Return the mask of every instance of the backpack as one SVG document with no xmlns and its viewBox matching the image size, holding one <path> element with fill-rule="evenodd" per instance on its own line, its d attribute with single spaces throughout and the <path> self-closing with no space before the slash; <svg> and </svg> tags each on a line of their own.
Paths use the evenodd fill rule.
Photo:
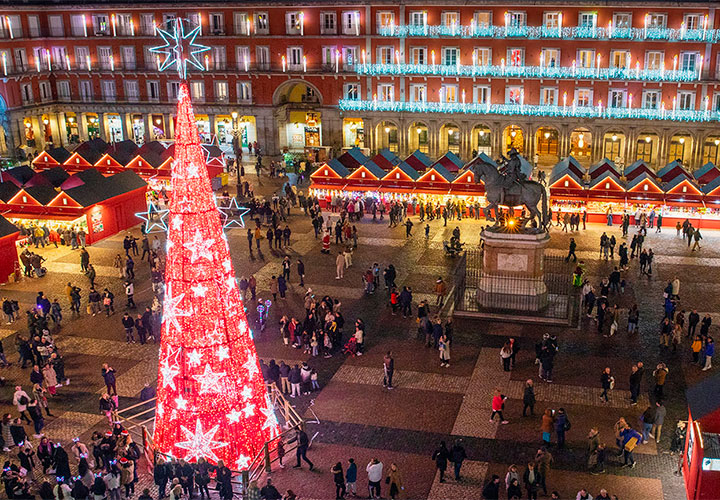
<svg viewBox="0 0 720 500">
<path fill-rule="evenodd" d="M 26 405 L 29 403 L 29 399 L 24 395 L 23 395 L 18 399 L 18 403 L 21 405 Z"/>
<path fill-rule="evenodd" d="M 566 420 L 564 425 L 564 429 L 565 431 L 569 431 L 571 427 L 571 423 L 569 419 L 568 420 L 566 416 Z"/>
</svg>

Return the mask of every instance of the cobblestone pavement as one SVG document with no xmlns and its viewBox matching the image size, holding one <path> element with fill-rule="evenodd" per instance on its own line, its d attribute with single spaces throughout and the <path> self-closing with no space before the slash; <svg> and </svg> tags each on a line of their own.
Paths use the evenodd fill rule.
<svg viewBox="0 0 720 500">
<path fill-rule="evenodd" d="M 368 218 L 358 223 L 359 246 L 343 279 L 335 280 L 334 255 L 323 256 L 308 219 L 294 211 L 289 222 L 293 232 L 291 247 L 279 251 L 266 246 L 250 255 L 243 230 L 231 230 L 228 235 L 237 276 L 256 276 L 261 299 L 268 298 L 268 279 L 281 272 L 281 256 L 302 257 L 306 266 L 305 288 L 299 286 L 294 267 L 287 297 L 272 306 L 269 326 L 255 338 L 261 358 L 297 363 L 308 361 L 319 373 L 321 392 L 291 400 L 301 413 L 320 422 L 307 424 L 313 443 L 309 456 L 317 464 L 314 471 L 286 469 L 272 471 L 279 489 L 292 489 L 304 500 L 333 498 L 332 464 L 354 457 L 359 466 L 358 493 L 367 494 L 365 466 L 372 457 L 398 465 L 403 475 L 408 499 L 476 499 L 491 473 L 503 476 L 509 464 L 523 464 L 533 457 L 540 443 L 539 415 L 546 408 L 565 407 L 573 424 L 564 451 L 553 447 L 554 463 L 548 486 L 570 499 L 584 485 L 595 495 L 602 486 L 623 498 L 676 500 L 685 497 L 682 481 L 672 474 L 676 458 L 666 454 L 674 421 L 686 418 L 684 387 L 708 374 L 688 364 L 689 350 L 685 344 L 675 353 L 658 348 L 657 327 L 662 316 L 662 289 L 676 274 L 682 278 L 681 307 L 715 313 L 720 302 L 720 232 L 704 231 L 703 250 L 691 253 L 674 231 L 648 234 L 645 247 L 653 247 L 656 255 L 652 278 L 640 277 L 635 262 L 623 276 L 629 283 L 624 294 L 610 298 L 622 308 L 620 332 L 612 338 L 603 338 L 585 317 L 579 329 L 558 328 L 464 320 L 456 322 L 451 367 L 440 368 L 437 350 L 425 348 L 417 338 L 415 319 L 391 315 L 385 289 L 366 297 L 361 286 L 360 274 L 377 262 L 383 267 L 392 262 L 398 270 L 397 284 L 412 286 L 415 300 L 425 299 L 435 303 L 431 288 L 439 275 L 450 281 L 453 262 L 443 256 L 442 243 L 457 224 L 469 246 L 477 245 L 484 221 L 430 222 L 430 238 L 424 238 L 423 226 L 415 217 L 413 236 L 406 239 L 404 227 L 387 228 L 388 220 L 373 222 Z M 31 306 L 40 289 L 51 298 L 58 297 L 66 309 L 63 327 L 54 334 L 66 360 L 70 385 L 61 387 L 49 403 L 55 417 L 47 417 L 45 434 L 66 444 L 74 435 L 86 440 L 94 429 L 104 429 L 106 424 L 97 409 L 98 396 L 104 389 L 99 366 L 106 361 L 117 369 L 121 408 L 136 403 L 144 383 L 155 383 L 158 345 L 126 344 L 120 321 L 125 296 L 111 259 L 120 251 L 122 234 L 88 248 L 98 274 L 96 287 L 107 287 L 115 293 L 119 311 L 112 317 L 70 314 L 63 288 L 68 281 L 78 284 L 87 296 L 88 280 L 80 274 L 78 253 L 63 248 L 39 250 L 48 258 L 49 276 L 4 286 L 0 294 L 19 300 L 23 309 Z M 662 440 L 638 447 L 638 468 L 622 469 L 613 457 L 604 476 L 591 476 L 584 471 L 585 437 L 590 426 L 598 426 L 603 440 L 613 448 L 612 425 L 623 415 L 633 425 L 649 402 L 647 380 L 638 406 L 628 405 L 630 364 L 642 359 L 649 372 L 660 359 L 671 367 L 666 388 L 668 415 Z M 305 289 L 339 298 L 347 321 L 345 337 L 354 319 L 361 316 L 367 324 L 366 353 L 361 357 L 312 358 L 281 343 L 275 324 L 282 313 L 301 315 Z M 588 274 L 596 282 L 610 272 L 614 263 L 600 260 L 596 249 L 603 230 L 620 237 L 619 227 L 589 225 L 587 230 L 570 235 L 553 228 L 550 246 L 554 251 L 565 252 L 571 235 L 578 241 L 578 255 L 585 263 Z M 464 481 L 439 483 L 430 455 L 441 439 L 449 443 L 462 437 L 469 457 L 463 468 Z M 532 347 L 545 331 L 557 332 L 561 344 L 552 385 L 539 381 Z M 0 372 L 7 382 L 0 390 L 0 410 L 11 413 L 12 388 L 17 382 L 29 387 L 29 371 L 15 365 Z M 503 372 L 498 350 L 508 335 L 517 337 L 521 350 L 514 371 Z M 148 265 L 136 259 L 137 282 L 135 299 L 140 309 L 151 303 Z M 508 424 L 489 423 L 491 393 L 496 387 L 509 397 L 504 411 Z M 521 417 L 523 384 L 529 377 L 536 383 L 536 416 Z M 614 371 L 617 385 L 607 406 L 600 401 L 599 374 L 606 365 Z M 27 330 L 23 319 L 0 329 L 6 355 L 16 362 L 13 335 Z M 392 349 L 396 364 L 395 391 L 382 388 L 382 356 Z M 629 336 L 624 330 L 626 309 L 635 301 L 641 309 L 640 333 Z M 280 184 L 264 182 L 263 194 Z M 139 486 L 151 484 L 146 475 Z"/>
</svg>

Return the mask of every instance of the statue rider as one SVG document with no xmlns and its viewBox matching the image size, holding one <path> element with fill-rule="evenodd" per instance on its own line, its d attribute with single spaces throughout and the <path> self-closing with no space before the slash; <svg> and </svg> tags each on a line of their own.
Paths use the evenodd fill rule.
<svg viewBox="0 0 720 500">
<path fill-rule="evenodd" d="M 505 171 L 503 187 L 501 194 L 500 204 L 504 204 L 505 193 L 516 183 L 520 184 L 527 179 L 526 175 L 521 171 L 521 160 L 518 151 L 513 147 L 509 152 L 510 159 L 502 157 L 505 167 Z"/>
</svg>

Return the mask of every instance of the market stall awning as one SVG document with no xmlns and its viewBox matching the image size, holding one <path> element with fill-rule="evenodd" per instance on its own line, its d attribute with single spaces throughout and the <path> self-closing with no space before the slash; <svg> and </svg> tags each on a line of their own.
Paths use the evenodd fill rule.
<svg viewBox="0 0 720 500">
<path fill-rule="evenodd" d="M 350 175 L 350 171 L 341 163 L 337 159 L 333 159 L 326 163 L 325 163 L 315 170 L 309 177 L 314 180 L 327 179 L 343 179 Z"/>
<path fill-rule="evenodd" d="M 462 161 L 453 153 L 450 151 L 448 151 L 434 163 L 429 167 L 432 168 L 439 165 L 449 172 L 454 173 L 458 172 L 464 165 Z"/>
<path fill-rule="evenodd" d="M 639 159 L 629 166 L 624 169 L 624 175 L 629 182 L 646 173 L 648 176 L 655 177 L 655 172 L 646 164 L 644 160 Z"/>
<path fill-rule="evenodd" d="M 720 177 L 720 169 L 718 169 L 714 163 L 708 162 L 693 172 L 693 175 L 696 181 L 701 185 L 705 185 L 719 177 Z"/>
<path fill-rule="evenodd" d="M 335 159 L 339 162 L 348 170 L 352 170 L 356 169 L 368 161 L 368 157 L 363 154 L 359 147 L 353 147 Z"/>
<path fill-rule="evenodd" d="M 416 149 L 412 154 L 407 157 L 404 161 L 414 169 L 419 172 L 423 172 L 433 163 L 427 155 Z"/>
<path fill-rule="evenodd" d="M 88 168 L 92 168 L 94 162 L 92 163 L 87 160 L 83 155 L 75 151 L 71 155 L 62 165 L 72 170 L 79 170 Z M 99 155 L 96 161 L 101 157 Z"/>
<path fill-rule="evenodd" d="M 568 172 L 575 181 L 582 185 L 583 183 L 582 179 L 586 173 L 586 169 L 575 160 L 572 156 L 568 156 L 556 164 L 552 169 L 549 180 L 549 185 L 551 186 L 564 177 Z"/>
<path fill-rule="evenodd" d="M 621 177 L 620 173 L 617 168 L 616 164 L 607 158 L 604 158 L 589 168 L 588 173 L 592 181 L 606 173 L 610 173 L 612 175 L 617 179 Z"/>
<path fill-rule="evenodd" d="M 390 193 L 409 194 L 415 192 L 417 188 L 410 186 L 401 186 L 387 185 L 383 184 L 380 188 L 376 189 L 378 193 Z"/>
<path fill-rule="evenodd" d="M 359 179 L 368 179 L 380 181 L 386 174 L 386 172 L 371 160 L 367 160 L 364 164 L 358 167 L 345 178 L 349 181 Z"/>
<path fill-rule="evenodd" d="M 675 160 L 670 163 L 658 171 L 656 175 L 664 183 L 670 182 L 680 176 L 682 176 L 688 179 L 692 179 L 692 177 L 678 160 Z"/>
</svg>

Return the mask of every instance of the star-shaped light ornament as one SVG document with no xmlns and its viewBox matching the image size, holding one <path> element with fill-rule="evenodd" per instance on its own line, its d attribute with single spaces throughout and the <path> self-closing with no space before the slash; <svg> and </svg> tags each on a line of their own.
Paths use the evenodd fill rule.
<svg viewBox="0 0 720 500">
<path fill-rule="evenodd" d="M 242 415 L 242 412 L 237 410 L 238 409 L 234 409 L 229 413 L 225 415 L 228 419 L 230 423 L 238 423 Z"/>
<path fill-rule="evenodd" d="M 203 258 L 208 260 L 212 260 L 212 252 L 210 247 L 214 244 L 215 240 L 211 238 L 207 239 L 202 236 L 200 230 L 196 230 L 192 240 L 182 245 L 191 252 L 190 257 L 191 264 L 195 264 L 199 260 Z"/>
<path fill-rule="evenodd" d="M 255 407 L 256 405 L 248 403 L 242 410 L 242 412 L 246 415 L 243 415 L 247 418 L 254 415 L 255 413 Z"/>
<path fill-rule="evenodd" d="M 164 71 L 168 69 L 175 69 L 182 80 L 187 78 L 188 65 L 202 72 L 206 69 L 198 57 L 202 53 L 210 50 L 210 47 L 197 43 L 196 39 L 200 34 L 201 27 L 198 25 L 193 28 L 189 27 L 190 21 L 175 17 L 168 29 L 156 28 L 158 33 L 164 41 L 164 45 L 151 48 L 152 53 L 166 56 L 160 63 L 159 71 Z"/>
<path fill-rule="evenodd" d="M 251 379 L 259 372 L 259 369 L 256 356 L 251 353 L 248 349 L 246 353 L 247 355 L 247 361 L 242 365 L 248 372 L 248 378 Z"/>
<path fill-rule="evenodd" d="M 218 361 L 222 361 L 229 358 L 229 349 L 225 346 L 220 346 L 217 351 Z"/>
<path fill-rule="evenodd" d="M 223 225 L 223 229 L 229 229 L 235 227 L 245 228 L 245 224 L 243 218 L 250 210 L 249 208 L 239 206 L 236 197 L 230 198 L 228 207 L 218 207 Z"/>
<path fill-rule="evenodd" d="M 198 350 L 193 350 L 188 353 L 188 362 L 189 366 L 194 367 L 200 366 L 202 359 L 202 353 Z"/>
<path fill-rule="evenodd" d="M 188 429 L 184 426 L 180 426 L 185 437 L 186 441 L 175 443 L 177 447 L 188 451 L 184 458 L 187 461 L 200 458 L 205 458 L 217 462 L 218 458 L 214 452 L 215 449 L 222 448 L 229 445 L 229 443 L 213 440 L 220 426 L 216 425 L 207 431 L 203 431 L 202 424 L 198 418 L 194 432 Z"/>
<path fill-rule="evenodd" d="M 241 455 L 236 462 L 236 466 L 238 471 L 241 471 L 246 469 L 249 465 L 251 460 L 250 457 L 244 456 L 246 455 Z"/>
<path fill-rule="evenodd" d="M 175 365 L 170 365 L 168 360 L 164 360 L 160 367 L 160 371 L 162 375 L 163 383 L 163 387 L 169 387 L 173 390 L 176 390 L 174 380 L 180 372 L 179 368 Z"/>
<path fill-rule="evenodd" d="M 249 400 L 252 396 L 252 389 L 249 387 L 247 386 L 242 389 L 241 394 L 244 400 Z"/>
<path fill-rule="evenodd" d="M 217 393 L 221 392 L 221 381 L 226 376 L 226 372 L 213 372 L 211 367 L 209 365 L 205 365 L 204 373 L 200 375 L 193 375 L 192 378 L 200 383 L 199 394 L 211 393 Z"/>
<path fill-rule="evenodd" d="M 191 315 L 189 312 L 180 309 L 179 305 L 185 297 L 185 293 L 181 293 L 176 297 L 172 295 L 172 285 L 168 284 L 167 290 L 163 308 L 163 320 L 168 326 L 172 325 L 177 331 L 182 330 L 178 318 L 183 317 L 187 317 Z"/>
<path fill-rule="evenodd" d="M 184 410 L 188 409 L 187 408 L 187 400 L 186 400 L 180 395 L 175 400 L 176 405 L 177 409 Z"/>
<path fill-rule="evenodd" d="M 145 233 L 166 232 L 168 228 L 166 220 L 169 214 L 169 209 L 158 209 L 156 205 L 152 202 L 150 202 L 146 212 L 135 213 L 135 216 L 145 221 Z"/>
<path fill-rule="evenodd" d="M 276 436 L 278 432 L 278 422 L 274 411 L 271 406 L 266 408 L 262 408 L 261 412 L 265 415 L 266 419 L 262 427 L 263 430 L 269 427 L 270 431 L 271 438 Z"/>
<path fill-rule="evenodd" d="M 191 286 L 191 289 L 196 297 L 205 297 L 206 293 L 209 289 L 201 283 L 199 283 L 196 285 Z"/>
</svg>

